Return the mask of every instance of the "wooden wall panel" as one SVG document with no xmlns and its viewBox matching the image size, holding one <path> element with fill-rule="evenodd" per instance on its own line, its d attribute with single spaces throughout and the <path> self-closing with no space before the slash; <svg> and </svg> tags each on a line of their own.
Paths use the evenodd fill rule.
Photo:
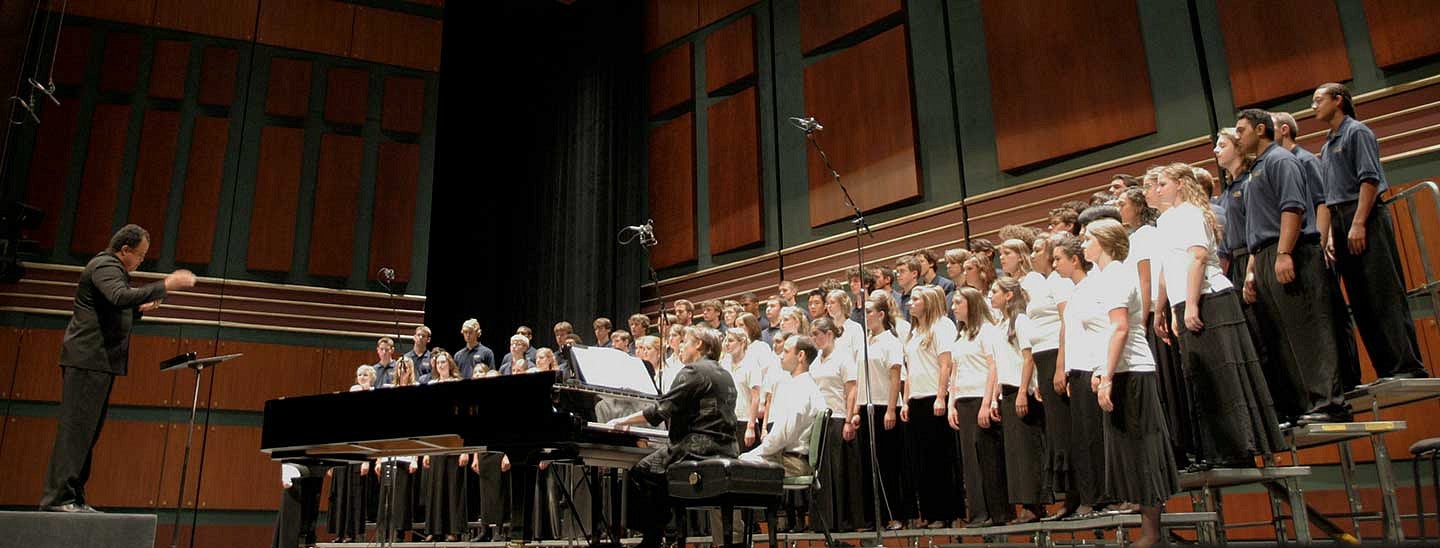
<svg viewBox="0 0 1440 548">
<path fill-rule="evenodd" d="M 1009 170 L 1155 132 L 1155 113 L 1136 6 L 1130 1 L 1093 3 L 1082 0 L 1047 1 L 1027 0 L 1012 2 L 988 0 L 983 3 L 992 103 L 1000 169 Z M 1089 63 L 1084 71 L 1073 70 L 1076 59 L 1104 59 L 1105 63 Z M 1066 75 L 1062 88 L 1054 86 L 1057 73 Z M 1043 10 L 1050 17 L 1033 17 Z"/>
<path fill-rule="evenodd" d="M 920 196 L 921 192 L 917 160 L 905 27 L 897 27 L 813 64 L 804 70 L 805 111 L 838 131 L 825 134 L 823 143 L 835 167 L 846 181 L 856 203 L 866 210 L 873 210 Z M 817 227 L 851 215 L 844 203 L 839 189 L 814 150 L 807 146 L 810 225 Z"/>
<path fill-rule="evenodd" d="M 178 475 L 178 467 L 173 473 L 168 470 L 173 463 L 178 464 L 178 456 L 172 460 L 166 460 L 168 426 L 164 423 L 131 421 L 106 420 L 93 455 L 92 469 L 94 473 L 86 488 L 87 502 L 100 507 L 119 507 L 136 508 L 153 507 L 158 499 L 162 476 L 168 473 Z M 234 451 L 240 448 L 229 448 Z"/>
<path fill-rule="evenodd" d="M 309 94 L 311 85 L 312 63 L 306 60 L 279 57 L 271 58 L 267 84 L 266 113 L 279 116 L 304 117 L 308 108 Z"/>
<path fill-rule="evenodd" d="M 59 366 L 60 351 L 63 340 L 63 330 L 55 329 L 26 329 L 22 336 L 22 347 L 26 350 L 18 358 L 12 396 L 18 400 L 41 401 L 59 401 L 62 387 L 62 370 Z"/>
<path fill-rule="evenodd" d="M 53 63 L 53 75 L 57 83 L 75 85 L 83 83 L 93 36 L 89 26 L 67 25 L 62 34 L 63 38 L 58 45 Z"/>
<path fill-rule="evenodd" d="M 183 378 L 186 386 L 193 386 L 193 378 L 188 371 L 161 372 L 158 364 L 180 353 L 179 339 L 174 337 L 132 335 L 128 363 L 128 375 L 117 378 L 110 401 L 116 405 L 132 405 L 158 407 L 174 406 L 180 403 L 174 392 L 177 379 Z"/>
<path fill-rule="evenodd" d="M 138 78 L 141 52 L 143 40 L 139 34 L 128 32 L 110 32 L 104 40 L 103 62 L 100 75 L 100 90 L 110 92 L 129 92 L 133 90 Z"/>
<path fill-rule="evenodd" d="M 175 256 L 177 262 L 188 264 L 205 264 L 210 262 L 216 225 L 214 211 L 218 208 L 225 158 L 227 153 L 229 122 L 227 118 L 200 115 L 195 118 L 186 175 Z"/>
<path fill-rule="evenodd" d="M 1434 29 L 1440 28 L 1440 6 L 1429 0 L 1364 0 L 1365 16 L 1370 29 L 1371 41 L 1377 66 L 1388 67 L 1440 54 L 1440 42 L 1434 38 Z"/>
<path fill-rule="evenodd" d="M 650 111 L 651 116 L 690 101 L 693 97 L 692 47 L 689 43 L 675 48 L 659 56 L 649 64 L 647 79 Z"/>
<path fill-rule="evenodd" d="M 903 10 L 903 6 L 901 0 L 800 0 L 801 47 L 803 53 L 808 53 L 848 34 Z"/>
<path fill-rule="evenodd" d="M 42 248 L 50 249 L 55 246 L 64 199 L 64 193 L 57 190 L 65 188 L 79 120 L 79 101 L 64 101 L 59 105 L 47 104 L 41 114 L 42 121 L 29 168 L 25 201 L 46 212 L 38 227 L 30 232 L 30 237 L 38 242 Z"/>
<path fill-rule="evenodd" d="M 646 0 L 644 11 L 644 49 L 648 52 L 692 32 L 698 27 L 699 17 L 699 4 L 694 0 Z"/>
<path fill-rule="evenodd" d="M 345 392 L 355 383 L 355 372 L 359 365 L 375 363 L 379 358 L 374 350 L 359 350 L 326 348 L 324 352 L 324 363 L 320 388 L 316 393 L 324 393 Z"/>
<path fill-rule="evenodd" d="M 282 2 L 263 2 L 260 7 L 258 41 L 266 44 L 347 57 L 351 51 L 354 15 L 356 7 L 352 4 L 335 0 L 293 0 Z"/>
<path fill-rule="evenodd" d="M 382 129 L 417 134 L 422 131 L 424 119 L 425 80 L 419 78 L 405 77 L 387 77 L 384 82 L 381 123 Z"/>
<path fill-rule="evenodd" d="M 280 498 L 279 485 L 281 465 L 256 449 L 260 446 L 261 430 L 256 427 L 226 426 L 211 426 L 205 452 L 205 464 L 200 485 L 199 510 L 277 510 Z M 315 372 L 318 377 L 318 363 Z"/>
<path fill-rule="evenodd" d="M 95 107 L 89 134 L 89 140 L 78 202 L 73 224 L 73 235 L 71 248 L 75 253 L 88 256 L 104 249 L 108 244 L 115 214 L 118 185 L 122 164 L 131 106 L 102 104 Z"/>
<path fill-rule="evenodd" d="M 361 6 L 356 6 L 355 11 L 351 56 L 359 59 L 429 71 L 439 71 L 443 23 L 438 19 Z"/>
<path fill-rule="evenodd" d="M 205 2 L 196 2 L 189 0 L 156 0 L 155 25 L 164 28 L 241 40 L 253 40 L 258 6 L 262 0 L 209 0 Z"/>
<path fill-rule="evenodd" d="M 58 421 L 53 418 L 42 418 L 9 416 L 2 419 L 6 421 L 4 441 L 0 446 L 0 458 L 13 470 L 27 473 L 7 473 L 7 481 L 0 483 L 0 504 L 32 507 L 38 503 L 44 491 L 45 472 L 52 451 Z M 92 475 L 97 481 L 102 474 Z"/>
<path fill-rule="evenodd" d="M 362 125 L 365 121 L 368 104 L 368 94 L 370 75 L 368 70 L 349 68 L 333 68 L 328 71 L 324 115 L 325 121 L 354 125 Z"/>
<path fill-rule="evenodd" d="M 699 10 L 699 17 L 698 26 L 703 27 L 736 12 L 755 4 L 757 0 L 699 0 L 698 4 Z"/>
<path fill-rule="evenodd" d="M 272 541 L 273 527 L 269 526 L 213 525 L 200 525 L 195 531 L 195 542 L 192 546 L 202 546 L 206 548 L 250 548 L 269 545 Z M 156 529 L 156 548 L 168 548 L 172 532 L 172 521 L 161 519 Z M 191 537 L 191 528 L 188 521 L 182 523 L 180 536 L 183 546 Z M 280 483 L 276 477 L 274 494 L 278 501 Z M 331 538 L 323 529 L 323 523 L 321 533 L 316 537 L 326 539 Z M 327 497 L 321 496 L 323 506 Z"/>
<path fill-rule="evenodd" d="M 754 30 L 755 20 L 753 16 L 746 16 L 706 36 L 706 68 L 707 90 L 712 92 L 726 85 L 756 75 L 756 60 Z"/>
<path fill-rule="evenodd" d="M 228 341 L 220 341 L 218 350 L 220 354 L 243 353 L 243 357 L 237 358 L 211 371 L 215 376 L 211 407 L 219 409 L 262 411 L 266 400 L 282 397 L 315 394 L 319 391 L 323 349 L 274 344 Z"/>
<path fill-rule="evenodd" d="M 1342 82 L 1350 79 L 1351 71 L 1336 5 L 1332 2 L 1310 2 L 1303 0 L 1278 0 L 1261 3 L 1250 0 L 1218 0 L 1217 4 L 1235 106 L 1245 107 L 1296 94 L 1309 94 L 1320 82 Z"/>
<path fill-rule="evenodd" d="M 248 269 L 285 272 L 290 269 L 294 243 L 298 194 L 303 153 L 304 129 L 271 126 L 262 129 L 258 173 L 256 177 L 247 260 Z"/>
<path fill-rule="evenodd" d="M 395 268 L 397 282 L 408 282 L 412 273 L 410 269 L 413 240 L 415 207 L 413 198 L 417 192 L 420 169 L 420 145 L 382 141 L 379 146 L 375 185 L 375 199 L 372 209 L 372 219 L 368 276 L 373 279 L 381 266 Z"/>
<path fill-rule="evenodd" d="M 364 140 L 360 137 L 325 133 L 321 142 L 320 162 L 316 183 L 311 238 L 309 242 L 309 273 L 320 276 L 348 277 L 351 271 L 355 233 L 355 221 L 359 208 L 358 200 L 361 170 L 364 154 Z"/>
<path fill-rule="evenodd" d="M 120 2 L 109 0 L 49 0 L 48 9 L 58 11 L 63 7 L 67 14 L 128 23 L 139 25 L 149 25 L 153 23 L 155 12 L 155 0 L 135 0 Z"/>
<path fill-rule="evenodd" d="M 743 248 L 763 241 L 762 199 L 757 98 L 756 90 L 753 86 L 727 99 L 709 106 L 708 116 L 708 154 L 710 233 L 710 251 L 712 255 Z"/>
<path fill-rule="evenodd" d="M 656 269 L 696 260 L 694 149 L 693 114 L 687 113 L 650 131 L 648 141 L 648 176 L 649 210 L 659 229 L 658 244 L 651 249 L 651 263 Z"/>
<path fill-rule="evenodd" d="M 150 233 L 151 257 L 158 257 L 163 248 L 169 196 L 176 154 L 176 144 L 181 116 L 175 111 L 147 110 L 144 115 L 139 150 L 139 158 L 136 166 L 127 221 L 145 227 Z"/>
<path fill-rule="evenodd" d="M 148 92 L 151 97 L 180 100 L 185 96 L 185 81 L 187 76 L 190 51 L 190 42 L 160 39 L 155 41 Z"/>
<path fill-rule="evenodd" d="M 239 53 L 237 49 L 222 47 L 206 47 L 203 53 L 198 99 L 199 104 L 210 105 L 229 106 L 234 99 L 237 76 Z"/>
<path fill-rule="evenodd" d="M 184 450 L 186 438 L 186 423 L 180 421 L 164 424 L 166 433 L 165 440 L 166 469 L 162 475 L 158 489 L 159 506 L 169 508 L 173 511 L 179 491 L 180 469 L 184 461 Z M 204 433 L 204 424 L 197 424 L 191 431 L 194 440 L 186 475 L 186 496 L 183 506 L 188 509 L 195 507 L 195 499 L 196 487 L 200 479 L 200 470 L 202 455 L 198 441 Z M 184 390 L 185 405 L 189 406 L 193 381 L 188 388 Z M 201 395 L 203 399 L 208 383 L 202 386 Z"/>
<path fill-rule="evenodd" d="M 11 351 L 0 352 L 0 399 L 8 399 L 13 384 L 16 366 L 19 360 L 21 346 L 22 330 L 16 327 L 8 326 L 0 326 L 0 348 L 15 349 Z M 4 439 L 0 439 L 1 444 Z"/>
</svg>

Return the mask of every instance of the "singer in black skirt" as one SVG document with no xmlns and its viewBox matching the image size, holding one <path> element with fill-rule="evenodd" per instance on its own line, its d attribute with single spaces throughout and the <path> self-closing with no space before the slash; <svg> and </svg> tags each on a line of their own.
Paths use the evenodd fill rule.
<svg viewBox="0 0 1440 548">
<path fill-rule="evenodd" d="M 865 314 L 869 335 L 868 343 L 869 375 L 854 367 L 846 374 L 850 431 L 859 446 L 861 486 L 855 486 L 863 495 L 865 515 L 873 513 L 873 506 L 877 501 L 881 509 L 881 525 L 891 530 L 901 529 L 903 522 L 916 518 L 913 489 L 904 482 L 905 454 L 905 423 L 899 420 L 900 375 L 904 365 L 904 348 L 895 334 L 889 300 L 870 300 L 865 303 Z M 872 478 L 878 466 L 880 493 L 874 492 Z M 872 428 L 874 437 L 873 458 L 870 445 Z M 866 402 L 873 403 L 873 409 L 867 409 Z M 872 424 L 869 412 L 874 414 Z"/>
<path fill-rule="evenodd" d="M 467 492 L 465 478 L 465 468 L 461 466 L 460 456 L 454 455 L 424 457 L 424 470 L 427 534 L 426 542 L 443 540 L 449 542 L 460 540 L 467 527 Z M 468 457 L 465 465 L 469 464 Z"/>
</svg>

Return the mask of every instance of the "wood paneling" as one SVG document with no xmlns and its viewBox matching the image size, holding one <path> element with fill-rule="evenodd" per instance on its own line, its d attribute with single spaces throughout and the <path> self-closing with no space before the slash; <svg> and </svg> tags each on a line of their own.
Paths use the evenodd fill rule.
<svg viewBox="0 0 1440 548">
<path fill-rule="evenodd" d="M 156 0 L 155 25 L 164 28 L 247 41 L 253 39 L 258 6 L 262 0 L 208 0 L 204 2 L 195 2 L 191 0 Z M 264 2 L 270 4 L 276 2 Z"/>
<path fill-rule="evenodd" d="M 699 26 L 704 27 L 731 14 L 755 4 L 757 0 L 699 0 Z"/>
<path fill-rule="evenodd" d="M 694 149 L 693 114 L 687 113 L 650 131 L 648 141 L 648 187 L 650 216 L 656 221 L 659 233 L 657 245 L 651 249 L 651 263 L 656 269 L 696 260 Z"/>
<path fill-rule="evenodd" d="M 149 110 L 144 113 L 138 160 L 133 183 L 127 222 L 145 227 L 150 233 L 151 257 L 159 257 L 165 240 L 165 230 L 176 150 L 180 119 L 179 113 L 175 111 Z"/>
<path fill-rule="evenodd" d="M 359 59 L 429 71 L 439 71 L 442 35 L 443 26 L 441 20 L 362 6 L 356 6 L 355 11 L 351 56 Z"/>
<path fill-rule="evenodd" d="M 201 525 L 196 528 L 194 546 L 202 546 L 206 548 L 250 548 L 269 545 L 272 541 L 273 526 Z M 172 533 L 172 522 L 162 518 L 156 529 L 156 548 L 168 548 Z M 188 521 L 182 523 L 180 536 L 182 545 L 192 546 L 186 543 L 191 537 L 191 528 Z M 272 494 L 278 499 L 280 495 L 278 475 L 274 483 L 275 487 Z M 317 538 L 330 538 L 325 532 L 321 531 Z M 321 496 L 322 507 L 327 497 Z M 271 491 L 262 487 L 261 490 Z"/>
<path fill-rule="evenodd" d="M 324 115 L 326 121 L 354 125 L 362 125 L 365 121 L 368 104 L 370 73 L 366 70 L 350 68 L 331 68 L 327 74 L 327 88 Z"/>
<path fill-rule="evenodd" d="M 1364 7 L 1377 66 L 1388 67 L 1435 55 L 1440 52 L 1440 42 L 1434 38 L 1434 29 L 1440 28 L 1440 6 L 1429 0 L 1364 0 Z"/>
<path fill-rule="evenodd" d="M 282 465 L 256 449 L 260 446 L 261 430 L 256 427 L 224 426 L 211 426 L 205 452 L 205 464 L 200 485 L 199 510 L 276 510 L 280 504 L 279 481 Z M 257 486 L 274 486 L 270 488 L 257 488 Z M 318 362 L 315 371 L 318 379 Z"/>
<path fill-rule="evenodd" d="M 79 120 L 79 101 L 63 101 L 60 105 L 46 104 L 41 114 L 42 122 L 29 168 L 25 201 L 46 213 L 39 226 L 30 233 L 30 237 L 38 242 L 41 247 L 48 249 L 53 248 L 56 243 L 64 196 L 60 190 L 65 188 Z"/>
<path fill-rule="evenodd" d="M 228 118 L 201 116 L 195 118 L 190 147 L 182 204 L 175 256 L 177 262 L 188 264 L 205 264 L 210 262 L 216 225 L 215 212 L 218 206 L 225 158 L 227 153 L 229 122 Z"/>
<path fill-rule="evenodd" d="M 86 488 L 87 502 L 100 507 L 115 507 L 136 508 L 153 507 L 158 499 L 162 476 L 169 474 L 178 476 L 178 466 L 171 472 L 171 463 L 178 463 L 178 456 L 162 465 L 166 458 L 168 426 L 164 423 L 112 420 L 107 420 L 103 427 L 93 455 L 92 469 L 94 473 Z M 240 448 L 229 448 L 234 452 Z"/>
<path fill-rule="evenodd" d="M 78 202 L 73 223 L 73 234 L 71 248 L 75 253 L 88 256 L 104 249 L 108 244 L 116 209 L 116 201 L 131 107 L 127 105 L 100 104 L 95 107 L 89 134 L 89 140 Z"/>
<path fill-rule="evenodd" d="M 15 371 L 21 351 L 22 330 L 18 328 L 9 326 L 0 326 L 0 348 L 11 349 L 0 353 L 0 399 L 8 399 L 14 379 Z M 4 439 L 0 439 L 1 444 Z"/>
<path fill-rule="evenodd" d="M 353 4 L 332 0 L 291 0 L 283 2 L 263 2 L 260 7 L 258 41 L 266 44 L 339 56 L 349 56 L 351 49 L 354 16 L 356 8 Z"/>
<path fill-rule="evenodd" d="M 800 0 L 800 19 L 802 52 L 808 53 L 865 26 L 902 11 L 903 6 L 900 0 Z"/>
<path fill-rule="evenodd" d="M 58 11 L 63 8 L 67 14 L 128 23 L 139 25 L 149 25 L 153 23 L 156 5 L 155 0 L 132 0 L 121 2 L 110 0 L 49 0 L 48 8 L 53 11 Z"/>
<path fill-rule="evenodd" d="M 25 351 L 18 358 L 12 395 L 15 399 L 34 401 L 59 401 L 62 387 L 62 370 L 59 366 L 59 358 L 64 331 L 56 329 L 28 329 L 23 333 L 22 344 Z"/>
<path fill-rule="evenodd" d="M 700 9 L 696 0 L 646 0 L 644 12 L 644 49 L 648 52 L 694 31 L 698 26 Z"/>
<path fill-rule="evenodd" d="M 413 246 L 413 237 L 415 206 L 414 197 L 418 188 L 420 146 L 415 144 L 382 142 L 379 146 L 375 185 L 375 199 L 372 209 L 372 222 L 367 275 L 373 279 L 381 266 L 395 268 L 397 282 L 407 282 L 410 278 L 411 253 Z"/>
<path fill-rule="evenodd" d="M 725 100 L 711 105 L 708 112 L 708 157 L 710 228 L 710 251 L 712 255 L 743 248 L 763 241 L 760 153 L 758 135 L 757 92 L 753 86 Z"/>
<path fill-rule="evenodd" d="M 53 75 L 57 83 L 75 85 L 81 84 L 84 80 L 86 68 L 92 43 L 92 32 L 89 26 L 66 25 L 61 39 L 55 54 Z M 122 3 L 113 3 L 118 5 Z"/>
<path fill-rule="evenodd" d="M 281 57 L 271 58 L 267 84 L 266 113 L 279 116 L 304 117 L 308 108 L 312 65 L 311 61 Z"/>
<path fill-rule="evenodd" d="M 132 335 L 129 353 L 127 376 L 117 377 L 110 402 L 117 405 L 132 405 L 156 407 L 178 406 L 173 393 L 177 379 L 183 377 L 187 383 L 193 380 L 187 371 L 161 372 L 158 364 L 180 353 L 179 339 L 174 337 Z"/>
<path fill-rule="evenodd" d="M 693 99 L 692 70 L 692 46 L 687 43 L 664 53 L 652 61 L 648 68 L 649 111 L 652 116 Z"/>
<path fill-rule="evenodd" d="M 208 105 L 230 106 L 235 94 L 239 53 L 236 49 L 221 47 L 206 47 L 203 55 L 198 103 Z"/>
<path fill-rule="evenodd" d="M 407 77 L 387 77 L 384 82 L 381 123 L 382 129 L 417 134 L 423 129 L 425 99 L 425 81 L 419 78 Z"/>
<path fill-rule="evenodd" d="M 241 353 L 245 355 L 209 372 L 215 376 L 211 407 L 221 409 L 261 411 L 266 400 L 282 397 L 314 394 L 319 391 L 323 349 L 274 344 L 228 341 L 220 341 L 218 350 L 220 354 Z"/>
<path fill-rule="evenodd" d="M 185 460 L 186 424 L 183 418 L 177 418 L 176 422 L 165 424 L 165 469 L 157 489 L 160 507 L 169 507 L 173 512 L 179 491 L 180 470 Z M 186 495 L 184 505 L 187 509 L 195 507 L 195 493 L 199 481 L 202 456 L 201 443 L 204 427 L 202 423 L 195 425 L 191 431 L 193 442 L 186 475 Z M 192 401 L 193 377 L 187 380 L 189 386 L 183 390 L 184 405 L 188 407 Z M 207 372 L 205 383 L 201 387 L 201 395 L 203 399 L 211 375 Z M 200 406 L 206 405 L 201 401 Z"/>
<path fill-rule="evenodd" d="M 1155 132 L 1155 113 L 1136 6 L 1133 1 L 1091 2 L 1083 0 L 1031 0 L 1007 1 L 986 0 L 983 9 L 997 150 L 1001 170 L 1010 170 Z M 1086 70 L 1073 70 L 1082 61 Z M 1055 78 L 1064 73 L 1063 83 Z M 1034 17 L 1043 11 L 1047 17 Z"/>
<path fill-rule="evenodd" d="M 756 69 L 754 26 L 754 16 L 746 16 L 706 36 L 706 70 L 707 90 L 712 92 L 730 83 L 754 76 Z"/>
<path fill-rule="evenodd" d="M 846 182 L 857 205 L 866 210 L 872 210 L 920 196 L 920 182 L 916 155 L 909 68 L 905 29 L 899 26 L 808 66 L 804 72 L 805 111 L 836 130 L 822 136 L 824 146 L 834 165 Z M 810 225 L 820 226 L 851 215 L 836 184 L 819 157 L 807 143 Z"/>
<path fill-rule="evenodd" d="M 139 34 L 128 32 L 109 32 L 104 41 L 103 61 L 100 77 L 100 90 L 110 92 L 131 92 L 134 88 L 138 77 L 142 45 L 142 39 Z"/>
<path fill-rule="evenodd" d="M 351 271 L 355 233 L 355 220 L 359 207 L 357 200 L 359 193 L 361 168 L 364 154 L 364 141 L 362 137 L 325 134 L 321 142 L 320 163 L 316 182 L 308 269 L 311 274 L 321 276 L 348 277 Z"/>
<path fill-rule="evenodd" d="M 379 359 L 374 350 L 330 349 L 324 349 L 324 363 L 320 390 L 316 393 L 326 393 L 345 392 L 353 385 L 356 377 L 355 372 L 359 365 L 374 363 Z"/>
<path fill-rule="evenodd" d="M 14 470 L 28 472 L 7 474 L 7 481 L 0 483 L 0 504 L 31 507 L 39 502 L 44 490 L 45 471 L 52 451 L 58 420 L 51 418 L 41 418 L 9 416 L 2 419 L 6 421 L 4 443 L 0 445 L 0 458 Z M 96 474 L 92 476 L 97 480 L 104 474 Z"/>
<path fill-rule="evenodd" d="M 1303 0 L 1277 0 L 1261 4 L 1250 0 L 1218 0 L 1217 4 L 1235 106 L 1245 107 L 1292 95 L 1311 92 L 1320 83 L 1350 80 L 1351 71 L 1336 5 L 1332 2 L 1310 2 Z"/>
<path fill-rule="evenodd" d="M 253 199 L 247 259 L 247 267 L 251 270 L 285 272 L 290 269 L 294 243 L 298 194 L 303 153 L 304 129 L 271 126 L 262 129 L 259 159 Z"/>
<path fill-rule="evenodd" d="M 185 94 L 185 81 L 187 76 L 190 51 L 190 42 L 160 39 L 155 41 L 148 93 L 152 97 L 181 100 Z"/>
</svg>

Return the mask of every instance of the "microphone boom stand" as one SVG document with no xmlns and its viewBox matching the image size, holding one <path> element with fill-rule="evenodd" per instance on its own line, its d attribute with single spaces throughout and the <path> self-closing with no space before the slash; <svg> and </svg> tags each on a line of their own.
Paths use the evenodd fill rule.
<svg viewBox="0 0 1440 548">
<path fill-rule="evenodd" d="M 863 365 L 861 368 L 864 373 L 866 386 L 866 410 L 868 425 L 867 430 L 871 463 L 871 479 L 873 498 L 874 526 L 875 535 L 874 540 L 874 547 L 883 547 L 883 525 L 880 502 L 882 494 L 879 477 L 878 456 L 875 439 L 875 430 L 878 426 L 875 420 L 874 406 L 871 394 L 872 381 L 869 363 L 869 334 L 867 325 L 861 339 Z M 864 271 L 862 231 L 873 239 L 873 232 L 843 183 L 839 174 L 834 168 L 815 135 L 819 125 L 812 125 L 809 129 L 805 129 L 805 138 L 811 143 L 842 192 L 845 203 L 853 212 L 851 223 L 854 227 L 856 248 L 856 263 L 860 273 Z M 844 420 L 849 421 L 848 415 Z"/>
</svg>

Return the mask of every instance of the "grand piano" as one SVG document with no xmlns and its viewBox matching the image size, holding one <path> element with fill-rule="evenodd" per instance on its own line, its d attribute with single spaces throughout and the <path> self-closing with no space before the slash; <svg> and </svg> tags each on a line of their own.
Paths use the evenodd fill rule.
<svg viewBox="0 0 1440 548">
<path fill-rule="evenodd" d="M 574 354 L 567 348 L 568 363 L 577 365 L 568 376 L 557 371 L 500 376 L 400 388 L 280 398 L 265 402 L 260 450 L 278 461 L 305 465 L 309 470 L 394 456 L 439 455 L 485 451 L 504 452 L 518 465 L 531 466 L 540 461 L 572 461 L 591 467 L 591 490 L 597 493 L 602 469 L 626 469 L 668 441 L 668 432 L 660 429 L 633 427 L 614 428 L 596 421 L 596 404 L 602 397 L 652 402 L 659 398 L 652 393 L 587 383 Z M 600 544 L 599 497 L 592 500 L 591 544 Z M 609 526 L 610 540 L 617 545 L 621 534 L 620 516 L 612 514 Z"/>
</svg>

